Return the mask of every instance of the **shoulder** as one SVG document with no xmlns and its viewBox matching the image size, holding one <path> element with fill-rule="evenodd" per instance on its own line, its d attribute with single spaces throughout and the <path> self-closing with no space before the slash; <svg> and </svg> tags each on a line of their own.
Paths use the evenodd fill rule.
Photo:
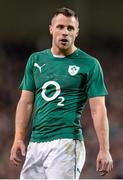
<svg viewBox="0 0 123 180">
<path fill-rule="evenodd" d="M 86 52 L 81 50 L 82 49 L 78 49 L 78 56 L 83 60 L 90 61 L 88 62 L 97 63 L 98 62 L 97 58 L 91 55 Z"/>
<path fill-rule="evenodd" d="M 80 61 L 82 64 L 83 65 L 87 67 L 88 69 L 92 69 L 96 66 L 100 66 L 100 64 L 99 60 L 95 57 L 89 54 L 84 51 L 83 51 L 80 49 L 79 48 L 76 54 L 80 60 Z"/>
<path fill-rule="evenodd" d="M 33 66 L 35 62 L 38 63 L 43 59 L 47 59 L 44 57 L 49 56 L 49 49 L 45 49 L 45 50 L 35 52 L 30 55 L 27 61 L 27 65 L 28 64 Z"/>
<path fill-rule="evenodd" d="M 45 50 L 35 52 L 31 54 L 29 58 L 36 59 L 39 57 L 49 55 L 49 49 L 45 49 Z"/>
</svg>

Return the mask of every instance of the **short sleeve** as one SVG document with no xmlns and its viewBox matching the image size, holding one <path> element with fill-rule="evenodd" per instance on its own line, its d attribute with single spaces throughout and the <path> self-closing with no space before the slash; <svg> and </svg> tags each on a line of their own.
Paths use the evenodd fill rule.
<svg viewBox="0 0 123 180">
<path fill-rule="evenodd" d="M 35 90 L 35 83 L 33 73 L 33 57 L 32 54 L 29 58 L 27 63 L 26 66 L 23 79 L 20 85 L 19 89 L 32 91 L 33 93 Z"/>
<path fill-rule="evenodd" d="M 108 94 L 104 80 L 103 72 L 101 67 L 100 63 L 96 60 L 94 65 L 92 69 L 89 74 L 87 85 L 87 94 L 88 98 L 100 96 L 103 96 L 108 95 Z"/>
</svg>

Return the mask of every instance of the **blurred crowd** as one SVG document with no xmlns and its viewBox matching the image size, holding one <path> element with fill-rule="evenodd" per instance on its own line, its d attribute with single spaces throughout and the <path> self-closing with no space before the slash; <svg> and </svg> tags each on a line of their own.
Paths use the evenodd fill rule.
<svg viewBox="0 0 123 180">
<path fill-rule="evenodd" d="M 81 49 L 94 56 L 99 60 L 102 66 L 107 87 L 109 94 L 106 98 L 106 103 L 108 111 L 109 122 L 110 128 L 110 140 L 111 152 L 113 157 L 114 163 L 114 168 L 112 172 L 104 178 L 109 179 L 123 179 L 123 139 L 122 141 L 123 133 L 123 124 L 122 120 L 123 114 L 123 76 L 123 51 L 122 42 L 116 38 L 106 38 L 105 40 L 94 36 L 90 42 L 80 46 Z M 38 49 L 32 47 L 24 44 L 13 44 L 4 44 L 0 45 L 0 179 L 12 179 L 19 178 L 19 174 L 21 167 L 14 167 L 9 161 L 9 156 L 12 143 L 14 136 L 14 120 L 16 107 L 20 94 L 19 85 L 23 76 L 24 70 L 25 65 L 28 58 L 31 53 L 38 50 Z M 89 109 L 87 105 L 84 113 L 81 120 L 84 131 L 86 150 L 87 157 L 83 172 L 81 176 L 82 179 L 87 178 L 89 179 L 100 178 L 99 174 L 96 171 L 96 156 L 98 152 L 98 144 L 97 139 L 95 134 Z"/>
</svg>

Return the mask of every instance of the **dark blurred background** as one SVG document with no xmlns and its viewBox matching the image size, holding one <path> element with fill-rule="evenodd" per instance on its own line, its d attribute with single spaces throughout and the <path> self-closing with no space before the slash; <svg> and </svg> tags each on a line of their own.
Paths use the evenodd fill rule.
<svg viewBox="0 0 123 180">
<path fill-rule="evenodd" d="M 123 0 L 48 0 L 43 1 L 39 0 L 10 0 L 0 0 L 0 179 L 10 179 L 19 178 L 20 167 L 13 167 L 9 162 L 9 155 L 14 135 L 14 120 L 16 105 L 18 101 L 20 94 L 18 87 L 23 76 L 25 65 L 30 54 L 33 52 L 42 50 L 51 46 L 51 39 L 48 30 L 52 13 L 59 7 L 68 7 L 76 11 L 80 20 L 80 34 L 76 43 L 78 47 L 99 59 L 102 66 L 109 94 L 106 98 L 110 128 L 110 139 L 111 151 L 114 162 L 114 168 L 112 172 L 103 179 L 123 179 L 123 124 L 122 120 L 123 114 L 123 43 Z M 88 104 L 82 119 L 82 123 L 84 130 L 85 141 L 87 152 L 87 157 L 83 172 L 81 176 L 82 179 L 99 179 L 100 177 L 95 167 L 96 161 L 96 157 L 98 150 L 98 145 L 92 122 L 89 109 Z"/>
</svg>

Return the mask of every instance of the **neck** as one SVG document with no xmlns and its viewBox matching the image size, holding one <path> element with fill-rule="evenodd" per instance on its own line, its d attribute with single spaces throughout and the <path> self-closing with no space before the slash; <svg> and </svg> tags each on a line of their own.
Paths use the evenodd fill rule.
<svg viewBox="0 0 123 180">
<path fill-rule="evenodd" d="M 73 47 L 70 49 L 65 50 L 67 49 L 60 49 L 56 47 L 51 47 L 51 50 L 52 54 L 60 56 L 67 56 L 71 54 L 75 51 L 76 51 L 77 47 L 73 46 L 75 47 Z"/>
</svg>

